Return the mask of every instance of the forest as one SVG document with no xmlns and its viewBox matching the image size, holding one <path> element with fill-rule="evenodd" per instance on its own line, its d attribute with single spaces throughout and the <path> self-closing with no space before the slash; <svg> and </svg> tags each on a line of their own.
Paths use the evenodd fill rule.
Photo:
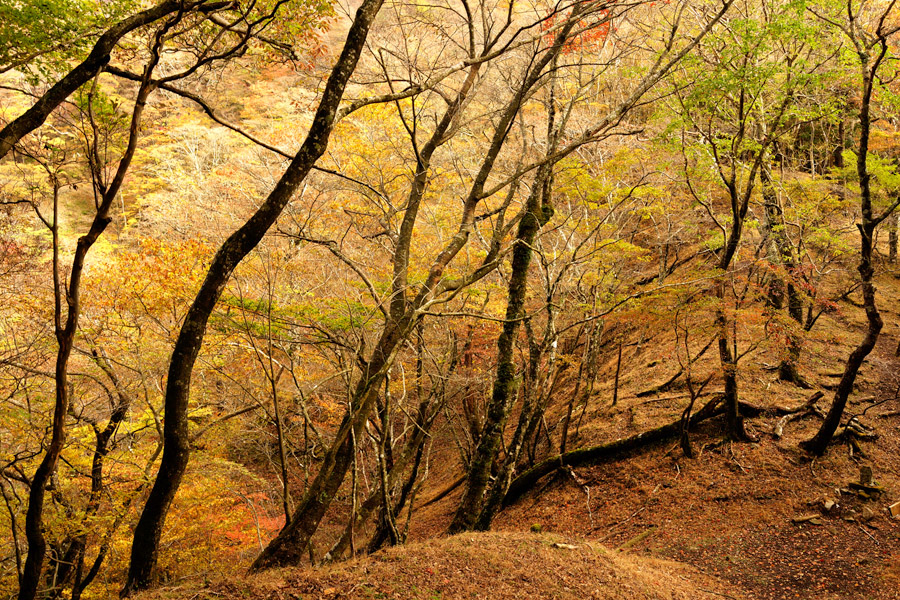
<svg viewBox="0 0 900 600">
<path fill-rule="evenodd" d="M 900 5 L 884 0 L 0 0 L 0 597 L 9 599 L 394 598 L 900 599 L 900 51 Z"/>
</svg>

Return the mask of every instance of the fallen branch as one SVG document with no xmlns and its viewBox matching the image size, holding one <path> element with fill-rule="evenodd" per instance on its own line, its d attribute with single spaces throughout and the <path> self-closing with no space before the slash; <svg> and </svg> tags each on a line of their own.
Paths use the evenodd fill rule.
<svg viewBox="0 0 900 600">
<path fill-rule="evenodd" d="M 646 400 L 633 406 L 642 406 L 648 404 L 680 399 L 685 398 L 690 398 L 690 393 L 679 394 L 667 396 L 663 396 Z M 697 398 L 711 395 L 720 394 L 723 392 L 705 392 L 697 394 Z M 641 396 L 634 396 L 637 398 Z"/>
<path fill-rule="evenodd" d="M 781 414 L 793 414 L 808 411 L 814 406 L 817 401 L 824 397 L 824 392 L 818 391 L 813 394 L 801 405 L 793 408 L 787 407 L 776 407 L 776 411 Z"/>
<path fill-rule="evenodd" d="M 415 507 L 414 512 L 439 501 L 451 493 L 466 480 L 466 475 L 463 475 L 453 482 L 446 488 L 427 501 Z"/>
<path fill-rule="evenodd" d="M 670 379 L 649 389 L 640 392 L 635 395 L 639 398 L 652 395 L 666 391 L 673 385 L 684 372 L 684 368 L 682 366 Z M 700 351 L 698 354 L 691 359 L 689 364 L 692 364 L 703 356 L 717 338 L 715 335 Z"/>
<path fill-rule="evenodd" d="M 616 549 L 620 552 L 631 548 L 643 541 L 647 538 L 654 533 L 657 528 L 655 525 L 625 542 Z"/>
<path fill-rule="evenodd" d="M 616 440 L 602 445 L 575 450 L 558 455 L 541 462 L 521 474 L 512 481 L 504 499 L 504 505 L 509 505 L 526 491 L 534 486 L 538 480 L 564 466 L 570 467 L 585 463 L 614 458 L 624 453 L 641 448 L 650 444 L 679 436 L 681 431 L 681 418 L 667 424 L 633 436 Z M 692 427 L 725 411 L 721 406 L 724 395 L 717 395 L 694 414 L 691 420 Z"/>
</svg>

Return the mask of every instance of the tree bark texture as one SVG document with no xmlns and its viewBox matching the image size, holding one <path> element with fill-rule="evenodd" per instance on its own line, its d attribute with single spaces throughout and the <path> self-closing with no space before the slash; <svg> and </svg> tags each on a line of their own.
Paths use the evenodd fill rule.
<svg viewBox="0 0 900 600">
<path fill-rule="evenodd" d="M 873 250 L 875 229 L 879 223 L 890 216 L 890 211 L 878 217 L 873 215 L 870 175 L 867 166 L 867 160 L 871 123 L 870 109 L 875 78 L 879 67 L 887 52 L 887 43 L 882 36 L 880 54 L 871 60 L 866 52 L 860 51 L 859 56 L 862 68 L 862 97 L 859 115 L 860 131 L 857 159 L 857 172 L 860 184 L 860 202 L 862 222 L 858 226 L 860 234 L 860 261 L 857 269 L 860 274 L 864 308 L 866 313 L 867 327 L 863 338 L 848 358 L 831 406 L 820 428 L 814 437 L 801 443 L 801 447 L 818 457 L 824 454 L 840 423 L 849 396 L 853 389 L 860 367 L 876 345 L 883 323 L 876 304 L 875 289 L 872 279 L 874 275 Z"/>
<path fill-rule="evenodd" d="M 320 156 L 325 152 L 338 108 L 348 81 L 364 48 L 369 29 L 384 0 L 364 0 L 357 12 L 349 31 L 342 51 L 329 77 L 306 139 L 289 166 L 267 198 L 250 219 L 226 240 L 216 254 L 198 293 L 188 312 L 173 351 L 169 369 L 165 397 L 164 448 L 160 468 L 134 533 L 128 576 L 122 592 L 123 596 L 150 586 L 159 550 L 159 543 L 166 516 L 187 467 L 190 450 L 187 414 L 192 371 L 201 346 L 209 318 L 233 270 L 249 252 L 253 250 L 276 220 Z"/>
</svg>

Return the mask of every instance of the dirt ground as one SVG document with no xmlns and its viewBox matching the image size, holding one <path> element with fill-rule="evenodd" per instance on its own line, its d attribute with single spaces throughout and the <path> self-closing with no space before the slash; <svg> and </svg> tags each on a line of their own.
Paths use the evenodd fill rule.
<svg viewBox="0 0 900 600">
<path fill-rule="evenodd" d="M 223 581 L 192 592 L 191 599 L 206 600 L 221 598 L 320 600 L 352 599 L 439 600 L 454 599 L 515 600 L 526 598 L 569 600 L 711 600 L 722 597 L 725 586 L 720 582 L 682 564 L 653 558 L 635 557 L 613 551 L 596 544 L 552 534 L 517 532 L 488 532 L 436 538 L 386 550 L 373 555 L 331 566 L 306 570 L 286 569 L 244 579 Z M 184 589 L 170 587 L 142 596 L 143 600 L 158 600 L 187 597 Z"/>
<path fill-rule="evenodd" d="M 773 412 L 748 420 L 748 427 L 759 439 L 754 443 L 722 443 L 722 421 L 711 420 L 692 433 L 697 459 L 686 459 L 675 441 L 653 446 L 611 462 L 575 467 L 578 481 L 563 473 L 547 477 L 494 520 L 494 529 L 517 532 L 532 527 L 616 548 L 626 545 L 629 553 L 680 561 L 727 584 L 727 597 L 767 600 L 809 599 L 826 600 L 900 600 L 900 519 L 890 517 L 886 507 L 900 500 L 900 359 L 897 354 L 900 337 L 900 285 L 889 275 L 880 285 L 879 301 L 886 324 L 874 353 L 866 361 L 844 416 L 859 415 L 859 421 L 877 432 L 877 439 L 860 441 L 852 456 L 847 442 L 836 442 L 822 458 L 814 459 L 798 448 L 798 443 L 813 436 L 822 420 L 814 415 L 788 423 L 780 440 L 772 435 L 779 416 Z M 826 411 L 849 350 L 861 335 L 864 314 L 847 303 L 836 312 L 823 317 L 806 342 L 804 375 L 812 386 L 811 390 L 780 382 L 769 367 L 773 359 L 762 354 L 748 356 L 741 365 L 740 399 L 762 408 L 802 405 L 815 390 L 824 392 L 817 405 Z M 677 418 L 686 403 L 684 390 L 671 389 L 664 393 L 638 398 L 636 393 L 668 378 L 664 361 L 656 360 L 670 349 L 656 346 L 635 357 L 623 373 L 618 406 L 608 406 L 612 392 L 607 384 L 589 406 L 578 448 L 636 434 Z M 437 535 L 451 518 L 460 490 L 455 491 L 418 521 L 417 537 Z M 849 485 L 860 478 L 860 466 L 871 466 L 875 481 L 886 490 L 878 498 L 862 498 Z M 709 357 L 704 367 L 715 370 L 715 358 Z"/>
<path fill-rule="evenodd" d="M 722 421 L 708 420 L 691 434 L 697 458 L 687 460 L 673 439 L 610 461 L 574 467 L 575 475 L 560 473 L 547 477 L 496 517 L 493 533 L 443 537 L 462 490 L 458 488 L 413 515 L 410 545 L 325 568 L 286 570 L 238 580 L 227 580 L 199 589 L 160 590 L 146 598 L 327 598 L 498 598 L 658 598 L 776 600 L 900 600 L 900 519 L 890 517 L 886 508 L 900 499 L 900 358 L 896 354 L 900 333 L 900 285 L 889 281 L 879 294 L 886 325 L 875 351 L 864 364 L 859 383 L 845 411 L 878 434 L 876 439 L 858 441 L 852 455 L 847 442 L 836 442 L 822 458 L 813 459 L 797 445 L 813 435 L 822 420 L 814 414 L 787 424 L 779 440 L 772 433 L 779 418 L 773 407 L 802 405 L 815 390 L 824 392 L 817 405 L 826 411 L 845 358 L 862 331 L 862 311 L 849 305 L 823 318 L 804 346 L 804 373 L 812 390 L 780 382 L 769 367 L 773 358 L 760 353 L 746 356 L 740 370 L 740 399 L 767 411 L 747 421 L 756 443 L 724 443 Z M 634 356 L 623 370 L 618 405 L 610 407 L 611 385 L 602 385 L 588 406 L 585 425 L 571 447 L 584 447 L 630 436 L 675 419 L 684 408 L 685 394 L 676 387 L 658 395 L 637 397 L 638 392 L 669 378 L 673 367 L 660 358 L 671 349 L 650 346 Z M 433 497 L 459 477 L 460 466 L 451 441 L 437 447 L 423 499 Z M 871 467 L 875 482 L 885 490 L 876 497 L 862 497 L 849 485 L 859 479 L 861 466 Z M 555 420 L 567 401 L 563 395 L 551 408 L 547 421 Z M 336 533 L 347 516 L 335 515 L 324 526 Z M 696 370 L 717 368 L 715 357 L 708 357 Z"/>
<path fill-rule="evenodd" d="M 890 517 L 886 508 L 900 499 L 900 358 L 897 354 L 900 325 L 896 284 L 883 290 L 881 300 L 886 327 L 845 412 L 876 431 L 877 439 L 857 442 L 864 455 L 851 451 L 847 443 L 835 443 L 823 458 L 813 459 L 797 448 L 799 442 L 812 436 L 821 422 L 815 415 L 788 424 L 781 440 L 771 435 L 779 416 L 772 414 L 747 421 L 759 440 L 755 443 L 721 443 L 721 423 L 707 422 L 693 436 L 700 457 L 686 460 L 674 442 L 659 445 L 623 460 L 574 469 L 589 491 L 566 475 L 550 478 L 499 516 L 494 526 L 501 529 L 521 529 L 525 523 L 615 547 L 631 542 L 629 552 L 681 561 L 731 584 L 731 595 L 763 600 L 814 599 L 829 600 L 900 599 L 900 519 Z M 826 393 L 818 405 L 827 410 L 842 362 L 861 327 L 859 310 L 847 309 L 829 318 L 815 331 L 806 351 L 815 353 L 817 370 L 806 371 L 813 390 L 804 390 L 777 381 L 774 374 L 751 362 L 742 375 L 742 399 L 766 407 L 799 405 L 816 389 Z M 633 397 L 617 409 L 600 408 L 592 420 L 602 423 L 597 439 L 627 436 L 677 414 L 685 399 L 651 402 Z M 849 487 L 860 478 L 860 466 L 871 466 L 875 481 L 886 490 L 876 498 L 863 498 Z M 841 343 L 834 343 L 836 332 L 848 330 Z M 817 516 L 799 524 L 794 520 Z"/>
</svg>

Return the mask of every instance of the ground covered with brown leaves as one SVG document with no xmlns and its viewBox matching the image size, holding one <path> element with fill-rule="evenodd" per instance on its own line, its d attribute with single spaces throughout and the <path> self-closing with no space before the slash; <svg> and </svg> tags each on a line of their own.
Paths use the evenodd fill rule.
<svg viewBox="0 0 900 600">
<path fill-rule="evenodd" d="M 437 448 L 425 497 L 441 497 L 440 501 L 426 503 L 412 518 L 412 544 L 329 567 L 287 570 L 213 584 L 157 591 L 147 599 L 273 598 L 284 599 L 390 598 L 394 599 L 533 598 L 812 600 L 900 600 L 900 518 L 891 517 L 887 508 L 900 500 L 900 284 L 881 287 L 879 301 L 887 324 L 876 349 L 865 364 L 846 411 L 874 434 L 874 438 L 835 442 L 823 458 L 810 458 L 797 444 L 813 435 L 822 420 L 813 413 L 785 424 L 783 436 L 774 436 L 779 407 L 803 405 L 813 392 L 822 391 L 819 409 L 826 410 L 847 355 L 860 334 L 863 316 L 853 306 L 823 318 L 806 343 L 803 373 L 812 390 L 781 382 L 770 368 L 772 358 L 760 353 L 745 358 L 740 371 L 741 400 L 760 409 L 747 423 L 757 442 L 726 443 L 720 418 L 703 423 L 692 435 L 696 458 L 686 459 L 674 439 L 605 461 L 551 474 L 498 515 L 492 533 L 442 537 L 459 499 L 461 488 L 445 493 L 461 472 L 450 441 Z M 671 349 L 648 345 L 624 368 L 617 406 L 610 406 L 611 386 L 601 386 L 587 409 L 585 424 L 571 448 L 586 447 L 637 434 L 677 418 L 687 402 L 682 388 L 649 396 L 637 393 L 670 377 L 671 365 L 660 359 Z M 863 466 L 871 468 L 881 494 L 861 496 L 854 487 Z M 552 424 L 568 400 L 562 395 L 547 415 Z M 712 355 L 696 370 L 716 371 L 718 363 Z"/>
<path fill-rule="evenodd" d="M 853 415 L 876 436 L 872 439 L 835 442 L 823 458 L 811 458 L 797 444 L 813 435 L 822 421 L 813 414 L 785 425 L 783 438 L 772 434 L 780 416 L 772 410 L 747 421 L 759 441 L 752 443 L 722 442 L 722 421 L 711 420 L 693 433 L 696 459 L 686 459 L 674 439 L 607 463 L 575 467 L 573 475 L 562 472 L 546 479 L 498 517 L 494 527 L 517 530 L 527 524 L 616 547 L 626 545 L 631 553 L 680 561 L 730 584 L 729 596 L 763 600 L 895 600 L 900 599 L 900 518 L 890 516 L 887 507 L 900 501 L 900 361 L 897 350 L 900 339 L 900 299 L 896 282 L 881 287 L 881 309 L 887 324 L 876 349 L 866 362 L 845 413 L 845 421 Z M 816 328 L 807 346 L 806 376 L 812 385 L 810 391 L 777 381 L 761 356 L 744 362 L 741 378 L 741 399 L 765 409 L 801 405 L 816 389 L 825 393 L 818 406 L 827 411 L 844 360 L 861 331 L 861 311 L 848 307 Z M 677 417 L 686 400 L 674 392 L 636 398 L 634 392 L 648 386 L 645 364 L 636 359 L 624 399 L 617 408 L 599 403 L 590 418 L 597 431 L 585 431 L 580 446 L 628 436 Z M 882 493 L 870 496 L 853 489 L 863 467 L 870 467 Z"/>
<path fill-rule="evenodd" d="M 557 535 L 519 532 L 487 532 L 437 538 L 390 549 L 368 557 L 326 567 L 302 570 L 286 569 L 238 580 L 226 580 L 192 592 L 189 597 L 199 600 L 226 598 L 266 599 L 386 599 L 407 600 L 471 599 L 510 600 L 523 598 L 621 600 L 709 600 L 722 597 L 721 582 L 678 563 L 651 558 L 630 556 L 599 545 Z M 144 600 L 187 597 L 183 589 L 169 588 L 144 596 Z"/>
</svg>

